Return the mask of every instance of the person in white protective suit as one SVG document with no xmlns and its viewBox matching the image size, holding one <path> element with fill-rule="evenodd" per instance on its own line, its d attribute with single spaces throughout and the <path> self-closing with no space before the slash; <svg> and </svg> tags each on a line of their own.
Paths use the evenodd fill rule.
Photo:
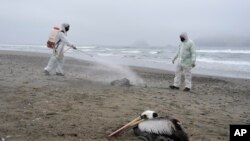
<svg viewBox="0 0 250 141">
<path fill-rule="evenodd" d="M 53 48 L 53 53 L 47 65 L 44 69 L 44 73 L 47 75 L 50 75 L 51 70 L 54 68 L 56 68 L 56 75 L 63 76 L 64 76 L 63 70 L 64 58 L 64 47 L 67 46 L 72 47 L 70 48 L 76 49 L 76 47 L 68 41 L 67 37 L 67 32 L 69 31 L 70 25 L 66 23 L 63 23 L 61 27 L 61 31 L 58 34 L 56 38 L 56 44 L 54 50 Z"/>
<path fill-rule="evenodd" d="M 176 59 L 178 59 L 178 63 L 176 69 L 174 81 L 174 84 L 169 86 L 172 89 L 179 89 L 179 88 L 181 84 L 181 78 L 182 74 L 184 74 L 185 80 L 185 86 L 184 91 L 190 91 L 190 90 L 192 86 L 192 77 L 191 70 L 194 66 L 195 68 L 196 56 L 195 46 L 193 42 L 193 41 L 188 38 L 187 33 L 182 33 L 180 36 L 181 44 L 180 44 L 177 52 L 172 61 L 173 65 L 174 64 Z"/>
</svg>

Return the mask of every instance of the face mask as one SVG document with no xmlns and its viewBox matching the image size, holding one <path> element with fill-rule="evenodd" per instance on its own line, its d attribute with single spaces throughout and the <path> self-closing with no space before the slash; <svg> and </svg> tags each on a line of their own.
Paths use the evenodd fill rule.
<svg viewBox="0 0 250 141">
<path fill-rule="evenodd" d="M 67 33 L 68 31 L 70 27 L 71 26 L 67 26 L 66 25 L 65 30 Z"/>
<path fill-rule="evenodd" d="M 180 37 L 181 42 L 184 42 L 185 40 L 185 38 L 184 37 Z"/>
</svg>

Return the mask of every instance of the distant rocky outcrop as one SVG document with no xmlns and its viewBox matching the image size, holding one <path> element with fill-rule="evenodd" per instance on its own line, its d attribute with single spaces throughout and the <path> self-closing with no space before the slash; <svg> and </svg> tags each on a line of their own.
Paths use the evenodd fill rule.
<svg viewBox="0 0 250 141">
<path fill-rule="evenodd" d="M 143 48 L 147 47 L 151 47 L 150 46 L 147 41 L 143 40 L 138 40 L 136 41 L 130 46 L 135 47 L 142 47 L 140 48 L 144 47 Z"/>
</svg>

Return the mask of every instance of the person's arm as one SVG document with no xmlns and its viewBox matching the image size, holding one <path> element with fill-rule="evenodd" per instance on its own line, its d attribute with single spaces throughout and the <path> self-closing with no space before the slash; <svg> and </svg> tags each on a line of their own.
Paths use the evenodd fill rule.
<svg viewBox="0 0 250 141">
<path fill-rule="evenodd" d="M 196 54 L 195 45 L 196 44 L 192 43 L 191 49 L 192 63 L 192 67 L 195 67 L 196 59 Z"/>
<path fill-rule="evenodd" d="M 173 59 L 172 60 L 173 65 L 175 61 L 178 57 L 180 53 L 180 44 L 179 47 Z"/>
<path fill-rule="evenodd" d="M 68 41 L 68 40 L 64 33 L 61 32 L 60 34 L 60 38 L 61 42 L 62 42 L 68 46 L 74 48 L 72 49 L 76 49 L 76 47 Z"/>
</svg>

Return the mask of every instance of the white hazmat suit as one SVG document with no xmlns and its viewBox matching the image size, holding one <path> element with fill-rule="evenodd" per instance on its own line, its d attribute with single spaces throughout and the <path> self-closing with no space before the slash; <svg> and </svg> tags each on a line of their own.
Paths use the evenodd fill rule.
<svg viewBox="0 0 250 141">
<path fill-rule="evenodd" d="M 76 49 L 68 40 L 66 36 L 67 36 L 67 32 L 66 28 L 68 27 L 69 29 L 69 24 L 64 23 L 61 27 L 61 31 L 58 34 L 56 38 L 56 44 L 54 50 L 53 48 L 53 53 L 47 65 L 44 69 L 45 73 L 47 73 L 49 74 L 53 68 L 56 68 L 56 74 L 64 75 L 63 74 L 64 54 L 64 47 L 67 46 L 71 47 L 75 49 Z"/>
<path fill-rule="evenodd" d="M 185 79 L 185 88 L 191 89 L 192 85 L 192 77 L 191 70 L 195 65 L 196 59 L 196 55 L 195 46 L 192 40 L 189 39 L 186 33 L 182 33 L 180 36 L 180 37 L 185 39 L 186 40 L 182 41 L 175 56 L 172 61 L 174 63 L 176 59 L 178 59 L 178 63 L 176 69 L 174 81 L 174 86 L 179 88 L 181 83 L 181 77 L 183 72 Z"/>
</svg>

